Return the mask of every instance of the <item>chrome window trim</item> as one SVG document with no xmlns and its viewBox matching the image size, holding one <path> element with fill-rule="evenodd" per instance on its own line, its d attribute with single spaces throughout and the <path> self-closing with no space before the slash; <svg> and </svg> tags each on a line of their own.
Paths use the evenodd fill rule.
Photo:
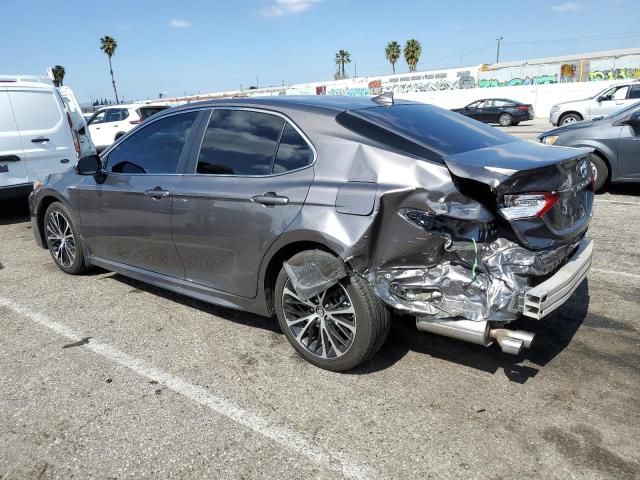
<svg viewBox="0 0 640 480">
<path fill-rule="evenodd" d="M 263 178 L 276 177 L 304 170 L 314 166 L 318 157 L 316 148 L 304 132 L 287 116 L 282 113 L 277 111 L 252 107 L 232 106 L 209 106 L 208 108 L 212 114 L 214 110 L 237 110 L 268 114 L 277 116 L 282 118 L 285 122 L 290 124 L 300 135 L 310 148 L 313 154 L 313 160 L 306 166 L 280 173 L 273 173 L 262 175 L 255 175 L 217 174 L 197 173 L 197 158 L 194 167 L 196 170 L 195 172 L 184 172 L 182 176 L 224 177 L 247 178 Z M 197 148 L 199 155 L 206 133 L 210 119 L 210 115 L 206 127 Z M 283 127 L 277 146 L 279 147 L 282 134 L 285 124 Z M 276 157 L 278 150 L 276 148 Z"/>
</svg>

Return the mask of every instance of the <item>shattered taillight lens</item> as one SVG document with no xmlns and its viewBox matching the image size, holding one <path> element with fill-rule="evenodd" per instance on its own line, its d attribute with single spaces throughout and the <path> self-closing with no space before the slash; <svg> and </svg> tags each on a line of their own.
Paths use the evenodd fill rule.
<svg viewBox="0 0 640 480">
<path fill-rule="evenodd" d="M 501 214 L 508 220 L 535 217 L 541 217 L 546 213 L 558 202 L 559 198 L 557 194 L 548 192 L 536 193 L 513 195 L 504 195 L 503 204 L 500 209 Z"/>
</svg>

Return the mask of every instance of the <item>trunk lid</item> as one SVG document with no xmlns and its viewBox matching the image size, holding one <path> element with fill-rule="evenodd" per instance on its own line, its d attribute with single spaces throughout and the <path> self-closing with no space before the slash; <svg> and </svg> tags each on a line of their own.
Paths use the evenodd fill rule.
<svg viewBox="0 0 640 480">
<path fill-rule="evenodd" d="M 594 195 L 591 183 L 592 172 L 587 157 L 592 150 L 550 146 L 524 141 L 513 142 L 466 152 L 444 158 L 445 163 L 454 176 L 489 186 L 495 212 L 507 221 L 520 242 L 532 250 L 544 249 L 574 242 L 584 234 L 590 221 Z M 509 207 L 514 204 L 529 206 L 519 212 Z M 540 207 L 536 210 L 537 201 Z"/>
</svg>

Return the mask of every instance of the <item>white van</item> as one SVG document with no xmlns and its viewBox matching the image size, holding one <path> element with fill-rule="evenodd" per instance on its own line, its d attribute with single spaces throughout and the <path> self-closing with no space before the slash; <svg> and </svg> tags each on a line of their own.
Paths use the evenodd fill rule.
<svg viewBox="0 0 640 480">
<path fill-rule="evenodd" d="M 80 154 L 80 144 L 78 136 L 73 127 L 73 122 L 57 89 L 52 84 L 29 80 L 23 80 L 18 77 L 4 77 L 0 74 L 0 197 L 10 196 L 31 190 L 34 181 L 42 178 L 48 174 L 63 171 L 75 164 Z"/>
</svg>

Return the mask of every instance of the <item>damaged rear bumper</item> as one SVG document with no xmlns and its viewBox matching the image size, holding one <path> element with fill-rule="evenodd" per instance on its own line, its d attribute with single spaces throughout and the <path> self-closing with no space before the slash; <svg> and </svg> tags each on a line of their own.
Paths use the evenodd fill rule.
<svg viewBox="0 0 640 480">
<path fill-rule="evenodd" d="M 377 295 L 390 307 L 433 320 L 461 320 L 501 322 L 513 321 L 522 315 L 541 319 L 563 304 L 571 295 L 586 276 L 591 262 L 593 241 L 587 239 L 548 251 L 533 252 L 505 239 L 500 239 L 488 244 L 477 245 L 474 255 L 478 267 L 470 267 L 474 260 L 464 262 L 446 261 L 428 268 L 395 268 L 369 272 L 369 279 Z M 546 278 L 543 282 L 538 283 L 539 279 Z"/>
<path fill-rule="evenodd" d="M 538 285 L 526 291 L 523 296 L 523 315 L 539 320 L 549 314 L 566 302 L 586 277 L 592 262 L 593 241 L 588 239 L 582 239 L 577 250 L 565 265 L 558 270 L 552 277 Z"/>
</svg>

